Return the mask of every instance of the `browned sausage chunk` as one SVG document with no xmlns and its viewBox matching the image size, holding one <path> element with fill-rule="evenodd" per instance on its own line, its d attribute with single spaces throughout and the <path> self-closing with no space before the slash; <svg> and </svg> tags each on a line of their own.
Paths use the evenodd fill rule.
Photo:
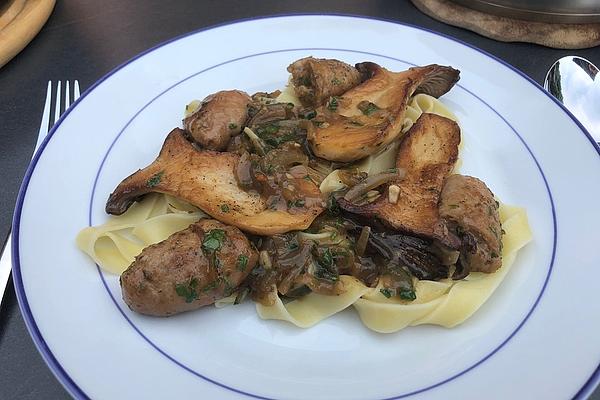
<svg viewBox="0 0 600 400">
<path fill-rule="evenodd" d="M 454 231 L 462 238 L 463 246 L 460 257 L 464 267 L 471 271 L 478 271 L 488 273 L 496 271 L 502 265 L 501 256 L 502 245 L 501 241 L 502 229 L 500 222 L 498 210 L 498 204 L 489 188 L 480 180 L 474 177 L 458 175 L 451 175 L 446 180 L 441 195 L 439 207 L 440 217 L 447 223 L 449 228 Z"/>
<path fill-rule="evenodd" d="M 184 128 L 196 142 L 206 149 L 220 151 L 225 150 L 231 137 L 239 134 L 243 128 L 247 117 L 247 105 L 251 102 L 251 98 L 244 92 L 237 90 L 230 90 L 226 91 L 220 91 L 205 98 L 198 109 L 191 115 L 184 119 Z"/>
<path fill-rule="evenodd" d="M 297 95 L 305 106 L 317 107 L 323 104 L 329 97 L 340 95 L 359 84 L 361 81 L 361 75 L 357 69 L 352 66 L 340 61 L 331 59 L 318 59 L 311 57 L 307 57 L 296 61 L 286 68 L 292 75 L 292 79 L 295 89 Z"/>
<path fill-rule="evenodd" d="M 158 316 L 167 316 L 182 312 L 196 309 L 213 303 L 217 300 L 230 295 L 247 276 L 257 263 L 258 255 L 243 233 L 234 227 L 223 224 L 215 220 L 204 219 L 193 224 L 185 230 L 175 233 L 162 242 L 145 248 L 142 252 L 121 276 L 122 295 L 125 302 L 132 310 L 144 314 Z"/>
</svg>

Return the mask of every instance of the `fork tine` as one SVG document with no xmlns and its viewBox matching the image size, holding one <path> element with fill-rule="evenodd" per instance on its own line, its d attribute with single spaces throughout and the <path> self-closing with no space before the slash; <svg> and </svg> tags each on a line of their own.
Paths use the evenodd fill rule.
<svg viewBox="0 0 600 400">
<path fill-rule="evenodd" d="M 55 107 L 54 120 L 52 123 L 52 127 L 57 122 L 60 117 L 61 113 L 61 100 L 61 81 L 59 80 L 57 84 L 56 95 Z"/>
<path fill-rule="evenodd" d="M 80 96 L 80 91 L 79 84 L 78 80 L 75 80 L 74 83 L 74 93 L 73 100 L 76 101 Z"/>
<path fill-rule="evenodd" d="M 64 111 L 65 111 L 69 108 L 70 104 L 70 82 L 68 79 L 65 83 L 65 106 Z"/>
<path fill-rule="evenodd" d="M 52 82 L 48 81 L 46 98 L 45 101 L 40 128 L 38 134 L 38 138 L 34 152 L 38 149 L 43 140 L 47 134 L 49 129 L 50 112 L 51 108 L 52 88 Z"/>
</svg>

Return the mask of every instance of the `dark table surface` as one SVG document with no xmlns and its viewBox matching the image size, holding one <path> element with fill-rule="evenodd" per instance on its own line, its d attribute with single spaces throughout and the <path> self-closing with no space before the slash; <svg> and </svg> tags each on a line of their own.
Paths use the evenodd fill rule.
<svg viewBox="0 0 600 400">
<path fill-rule="evenodd" d="M 487 39 L 469 31 L 445 25 L 422 14 L 407 0 L 309 0 L 301 1 L 273 0 L 257 1 L 227 0 L 196 1 L 190 0 L 169 1 L 159 0 L 59 0 L 51 17 L 38 36 L 18 55 L 0 70 L 0 170 L 2 174 L 2 187 L 0 191 L 0 238 L 5 238 L 9 231 L 17 193 L 35 145 L 48 80 L 79 79 L 83 91 L 116 66 L 148 48 L 173 37 L 200 28 L 238 19 L 278 14 L 301 13 L 343 13 L 370 16 L 410 23 L 450 35 L 476 46 L 501 58 L 541 83 L 549 66 L 562 55 L 580 55 L 600 66 L 600 48 L 572 51 L 551 49 L 529 44 L 508 44 Z M 4 296 L 0 317 L 0 399 L 60 399 L 69 397 L 44 363 L 28 334 L 18 306 L 11 280 Z M 591 398 L 600 400 L 600 393 L 596 392 Z"/>
</svg>

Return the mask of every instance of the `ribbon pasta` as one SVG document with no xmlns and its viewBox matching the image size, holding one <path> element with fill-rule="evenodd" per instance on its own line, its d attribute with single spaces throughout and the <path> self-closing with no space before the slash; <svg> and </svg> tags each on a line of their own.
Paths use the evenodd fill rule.
<svg viewBox="0 0 600 400">
<path fill-rule="evenodd" d="M 261 318 L 283 320 L 302 328 L 308 328 L 338 312 L 353 306 L 365 326 L 377 332 L 386 333 L 395 332 L 409 326 L 432 324 L 448 327 L 453 327 L 465 321 L 493 294 L 511 268 L 518 251 L 530 241 L 532 237 L 525 209 L 501 204 L 499 209 L 502 226 L 505 233 L 503 237 L 503 266 L 494 273 L 486 274 L 477 272 L 471 273 L 463 280 L 455 281 L 448 279 L 438 281 L 414 280 L 416 299 L 410 303 L 397 297 L 387 298 L 380 291 L 381 287 L 369 288 L 353 276 L 341 275 L 340 279 L 345 291 L 338 295 L 330 296 L 311 293 L 298 299 L 285 303 L 279 297 L 275 288 L 272 294 L 275 303 L 269 307 L 256 302 L 256 311 Z M 149 194 L 140 201 L 135 203 L 122 215 L 109 218 L 104 224 L 85 228 L 77 234 L 76 245 L 87 254 L 105 271 L 119 275 L 132 263 L 134 259 L 145 247 L 163 240 L 207 215 L 197 208 L 170 196 L 162 194 Z M 434 113 L 456 121 L 457 117 L 436 98 L 423 94 L 418 94 L 411 99 L 406 111 L 403 132 L 408 131 L 422 113 Z M 394 167 L 399 139 L 380 152 L 366 158 L 354 166 L 360 171 L 374 174 Z M 320 187 L 323 194 L 344 188 L 338 174 L 340 170 L 335 170 L 325 178 Z M 289 85 L 276 100 L 300 104 Z M 215 302 L 217 308 L 233 304 L 236 294 Z"/>
<path fill-rule="evenodd" d="M 122 215 L 109 218 L 107 222 L 98 226 L 83 228 L 76 237 L 76 243 L 79 249 L 87 254 L 104 270 L 110 273 L 120 275 L 133 261 L 136 256 L 146 247 L 164 240 L 174 233 L 182 230 L 207 215 L 197 208 L 168 195 L 160 194 L 148 194 L 142 201 L 136 202 Z"/>
<path fill-rule="evenodd" d="M 387 299 L 380 291 L 380 287 L 369 288 L 354 278 L 347 276 L 340 276 L 347 291 L 340 296 L 326 296 L 312 293 L 284 305 L 278 297 L 274 305 L 267 306 L 257 303 L 256 307 L 258 315 L 264 319 L 275 319 L 287 321 L 299 327 L 307 328 L 350 306 L 355 308 L 365 326 L 380 333 L 392 333 L 409 326 L 424 324 L 431 324 L 452 327 L 465 321 L 489 298 L 502 281 L 512 266 L 518 251 L 530 241 L 532 237 L 525 210 L 514 206 L 501 205 L 500 214 L 502 225 L 506 233 L 503 238 L 503 265 L 497 272 L 488 274 L 473 271 L 463 280 L 455 281 L 448 279 L 437 281 L 415 280 L 416 299 L 412 302 L 404 301 L 397 297 Z"/>
</svg>

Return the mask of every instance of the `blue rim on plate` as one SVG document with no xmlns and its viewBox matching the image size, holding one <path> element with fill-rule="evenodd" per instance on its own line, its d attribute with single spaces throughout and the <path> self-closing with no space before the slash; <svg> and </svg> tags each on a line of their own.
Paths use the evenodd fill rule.
<svg viewBox="0 0 600 400">
<path fill-rule="evenodd" d="M 472 45 L 444 34 L 429 29 L 391 20 L 347 14 L 284 14 L 254 18 L 250 18 L 222 23 L 183 34 L 153 47 L 141 53 L 117 67 L 104 76 L 82 94 L 60 118 L 50 131 L 33 158 L 27 170 L 18 195 L 13 222 L 14 239 L 12 248 L 13 262 L 13 274 L 15 289 L 21 310 L 28 329 L 38 349 L 51 370 L 67 390 L 76 398 L 89 398 L 66 372 L 54 356 L 46 343 L 37 326 L 30 309 L 25 292 L 21 274 L 19 252 L 19 227 L 24 198 L 33 172 L 38 161 L 48 142 L 62 122 L 77 105 L 84 98 L 105 80 L 130 63 L 159 48 L 178 40 L 192 35 L 201 32 L 219 27 L 250 21 L 282 17 L 299 16 L 337 16 L 379 21 L 392 23 L 431 33 L 458 43 L 475 50 L 484 55 L 500 63 L 527 80 L 555 102 L 577 125 L 588 139 L 600 156 L 600 149 L 589 133 L 575 117 L 557 100 L 548 93 L 536 82 L 522 72 L 500 59 Z M 532 309 L 518 327 L 505 341 L 486 357 L 462 372 L 442 382 L 414 393 L 410 393 L 404 396 L 415 394 L 436 387 L 469 371 L 490 357 L 504 345 L 520 328 L 528 318 L 539 301 L 539 296 Z M 586 398 L 600 381 L 600 364 L 573 398 Z M 227 387 L 241 394 L 262 398 L 258 396 Z M 555 233 L 552 263 L 554 259 L 556 240 Z M 526 143 L 519 137 L 530 153 L 533 156 Z M 547 281 L 547 277 L 540 296 L 545 288 Z M 554 228 L 556 234 L 556 220 L 554 220 Z"/>
</svg>

